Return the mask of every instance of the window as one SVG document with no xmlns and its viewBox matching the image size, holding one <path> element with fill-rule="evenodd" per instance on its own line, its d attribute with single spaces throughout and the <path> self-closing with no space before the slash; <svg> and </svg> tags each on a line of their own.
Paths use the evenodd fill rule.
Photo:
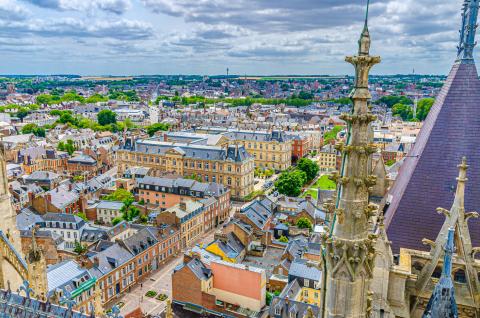
<svg viewBox="0 0 480 318">
<path fill-rule="evenodd" d="M 308 279 L 304 279 L 304 287 L 308 287 L 309 285 L 309 280 Z"/>
<path fill-rule="evenodd" d="M 278 305 L 275 309 L 275 315 L 280 315 L 281 313 L 281 309 Z"/>
<path fill-rule="evenodd" d="M 303 291 L 304 297 L 308 297 L 308 290 L 306 289 Z"/>
</svg>

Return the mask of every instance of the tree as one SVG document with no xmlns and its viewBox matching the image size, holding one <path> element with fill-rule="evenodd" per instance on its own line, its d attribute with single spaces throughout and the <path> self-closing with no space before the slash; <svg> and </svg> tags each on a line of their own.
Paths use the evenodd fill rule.
<svg viewBox="0 0 480 318">
<path fill-rule="evenodd" d="M 116 218 L 112 219 L 112 225 L 114 226 L 118 224 L 123 221 L 123 218 L 121 217 L 114 217 Z"/>
<path fill-rule="evenodd" d="M 301 229 L 309 229 L 310 232 L 313 228 L 311 221 L 307 218 L 303 217 L 297 220 L 296 226 Z"/>
<path fill-rule="evenodd" d="M 169 124 L 161 123 L 157 123 L 146 127 L 146 130 L 149 135 L 149 136 L 153 136 L 157 131 L 167 131 L 170 127 L 170 125 Z"/>
<path fill-rule="evenodd" d="M 42 127 L 38 127 L 36 124 L 32 123 L 24 126 L 21 131 L 22 134 L 29 134 L 31 133 L 38 137 L 45 137 L 46 135 L 45 129 Z"/>
<path fill-rule="evenodd" d="M 417 107 L 416 118 L 420 121 L 424 121 L 426 118 L 430 110 L 434 103 L 434 99 L 432 98 L 426 98 L 422 99 L 418 102 Z"/>
<path fill-rule="evenodd" d="M 88 219 L 85 214 L 85 213 L 80 212 L 76 214 L 75 215 L 79 217 L 85 221 L 89 222 L 88 221 Z"/>
<path fill-rule="evenodd" d="M 76 241 L 75 240 L 74 246 L 75 244 L 74 251 L 74 252 L 80 255 L 84 254 L 87 250 L 87 247 L 82 245 L 80 242 Z"/>
<path fill-rule="evenodd" d="M 279 241 L 284 243 L 288 243 L 288 241 L 289 241 L 287 237 L 282 235 L 279 239 Z"/>
<path fill-rule="evenodd" d="M 275 183 L 276 190 L 280 193 L 289 196 L 297 196 L 301 194 L 301 190 L 306 181 L 306 176 L 305 172 L 298 170 L 290 172 L 283 172 Z"/>
<path fill-rule="evenodd" d="M 30 113 L 30 110 L 27 108 L 24 107 L 20 108 L 16 114 L 16 118 L 17 116 L 23 123 L 23 119 Z"/>
<path fill-rule="evenodd" d="M 302 171 L 306 173 L 307 181 L 310 181 L 314 179 L 317 175 L 319 171 L 319 167 L 317 163 L 310 159 L 306 158 L 303 158 L 299 160 L 297 164 L 297 168 Z"/>
<path fill-rule="evenodd" d="M 110 110 L 106 109 L 102 110 L 97 114 L 97 120 L 99 124 L 103 126 L 116 123 L 116 113 Z"/>
<path fill-rule="evenodd" d="M 411 105 L 413 104 L 412 100 L 404 96 L 383 96 L 383 97 L 377 100 L 376 103 L 379 104 L 385 104 L 388 108 L 392 108 L 394 105 L 398 104 Z"/>
<path fill-rule="evenodd" d="M 392 108 L 392 112 L 394 116 L 399 116 L 405 121 L 411 121 L 413 118 L 413 110 L 411 106 L 399 103 L 396 103 Z"/>
<path fill-rule="evenodd" d="M 132 203 L 134 199 L 134 197 L 132 193 L 122 188 L 118 188 L 112 193 L 104 197 L 103 199 L 110 201 L 120 201 L 125 203 L 126 201 Z"/>
</svg>

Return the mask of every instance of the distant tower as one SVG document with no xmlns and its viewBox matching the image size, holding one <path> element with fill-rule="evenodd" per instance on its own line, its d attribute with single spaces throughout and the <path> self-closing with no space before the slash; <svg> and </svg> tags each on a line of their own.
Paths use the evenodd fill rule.
<svg viewBox="0 0 480 318">
<path fill-rule="evenodd" d="M 353 109 L 352 114 L 344 114 L 341 118 L 347 122 L 349 127 L 346 145 L 339 144 L 338 148 L 343 154 L 341 173 L 334 176 L 339 186 L 339 197 L 336 204 L 335 217 L 332 227 L 331 232 L 323 237 L 326 261 L 326 296 L 324 317 L 330 318 L 349 317 L 361 318 L 369 316 L 372 309 L 372 294 L 369 290 L 372 278 L 375 254 L 373 238 L 369 234 L 369 219 L 375 212 L 374 206 L 368 204 L 371 188 L 375 183 L 376 178 L 370 174 L 371 170 L 372 155 L 376 150 L 373 144 L 370 123 L 377 118 L 370 113 L 368 105 L 371 95 L 368 88 L 368 81 L 370 68 L 380 62 L 380 57 L 374 57 L 369 54 L 371 42 L 368 27 L 368 2 L 364 28 L 360 38 L 358 55 L 345 58 L 355 67 L 356 75 L 355 86 L 350 96 L 353 102 Z"/>
<path fill-rule="evenodd" d="M 227 79 L 229 75 L 229 68 L 227 68 L 226 71 Z"/>
</svg>

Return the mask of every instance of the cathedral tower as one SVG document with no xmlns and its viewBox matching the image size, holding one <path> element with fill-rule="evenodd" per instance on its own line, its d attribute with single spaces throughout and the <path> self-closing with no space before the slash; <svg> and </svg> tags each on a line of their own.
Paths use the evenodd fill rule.
<svg viewBox="0 0 480 318">
<path fill-rule="evenodd" d="M 339 174 L 332 176 L 337 182 L 339 190 L 334 219 L 330 233 L 325 236 L 323 241 L 325 250 L 326 270 L 326 282 L 325 317 L 367 317 L 371 309 L 371 295 L 369 288 L 372 275 L 375 254 L 373 237 L 369 233 L 369 219 L 374 213 L 374 207 L 368 204 L 371 188 L 375 183 L 375 177 L 371 175 L 372 155 L 376 150 L 372 143 L 371 122 L 375 120 L 375 116 L 370 113 L 368 104 L 371 97 L 368 87 L 369 72 L 372 66 L 380 62 L 380 57 L 369 56 L 371 42 L 368 27 L 368 4 L 364 28 L 359 41 L 358 55 L 345 58 L 355 67 L 355 85 L 350 97 L 354 103 L 352 113 L 342 115 L 342 119 L 348 123 L 348 132 L 346 145 L 339 144 L 338 148 L 343 154 L 342 168 Z"/>
</svg>

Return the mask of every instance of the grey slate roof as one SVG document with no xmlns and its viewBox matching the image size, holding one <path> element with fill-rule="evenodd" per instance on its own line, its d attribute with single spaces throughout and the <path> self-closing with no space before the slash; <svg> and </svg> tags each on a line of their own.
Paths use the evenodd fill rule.
<svg viewBox="0 0 480 318">
<path fill-rule="evenodd" d="M 480 210 L 480 144 L 479 140 L 480 118 L 478 114 L 480 95 L 480 84 L 475 64 L 461 64 L 454 65 L 421 130 L 414 145 L 401 168 L 395 183 L 387 196 L 391 198 L 391 203 L 386 212 L 385 221 L 388 237 L 392 242 L 392 251 L 398 254 L 400 247 L 425 250 L 429 247 L 422 244 L 422 238 L 435 239 L 439 233 L 445 217 L 436 213 L 437 206 L 450 209 L 454 198 L 458 164 L 465 155 L 470 168 L 467 172 L 468 182 L 466 186 L 465 201 L 466 212 Z M 473 246 L 480 246 L 480 219 L 471 219 L 469 224 Z"/>
<path fill-rule="evenodd" d="M 153 138 L 151 139 L 138 140 L 135 145 L 135 151 L 137 152 L 151 154 L 159 154 L 163 155 L 168 151 L 173 149 L 188 158 L 194 158 L 206 160 L 229 160 L 235 162 L 240 162 L 253 158 L 247 152 L 243 146 L 238 146 L 238 152 L 236 146 L 229 146 L 227 150 L 221 147 L 215 146 L 207 146 L 201 145 L 180 143 L 164 142 Z"/>
<path fill-rule="evenodd" d="M 306 279 L 314 281 L 319 282 L 321 281 L 322 273 L 317 267 L 310 263 L 306 259 L 296 258 L 291 264 L 289 272 L 289 278 L 297 278 Z"/>
<path fill-rule="evenodd" d="M 105 249 L 97 252 L 89 252 L 88 255 L 89 259 L 93 262 L 95 258 L 98 258 L 99 265 L 92 267 L 91 271 L 92 275 L 98 278 L 110 272 L 114 269 L 129 261 L 133 258 L 133 254 L 126 249 L 120 245 L 115 243 L 109 242 L 104 242 L 108 244 L 106 244 Z M 96 247 L 103 248 L 99 246 L 103 241 Z"/>
<path fill-rule="evenodd" d="M 123 202 L 115 201 L 109 201 L 103 200 L 99 202 L 96 208 L 99 209 L 120 210 L 123 206 L 124 204 Z"/>
<path fill-rule="evenodd" d="M 87 318 L 87 315 L 74 311 L 70 315 L 67 308 L 49 303 L 42 302 L 34 298 L 27 299 L 25 296 L 6 290 L 0 290 L 0 310 L 1 316 L 7 318 L 27 317 L 31 317 L 33 311 L 36 316 L 34 317 L 47 317 L 60 318 L 64 317 L 79 318 Z"/>
</svg>

